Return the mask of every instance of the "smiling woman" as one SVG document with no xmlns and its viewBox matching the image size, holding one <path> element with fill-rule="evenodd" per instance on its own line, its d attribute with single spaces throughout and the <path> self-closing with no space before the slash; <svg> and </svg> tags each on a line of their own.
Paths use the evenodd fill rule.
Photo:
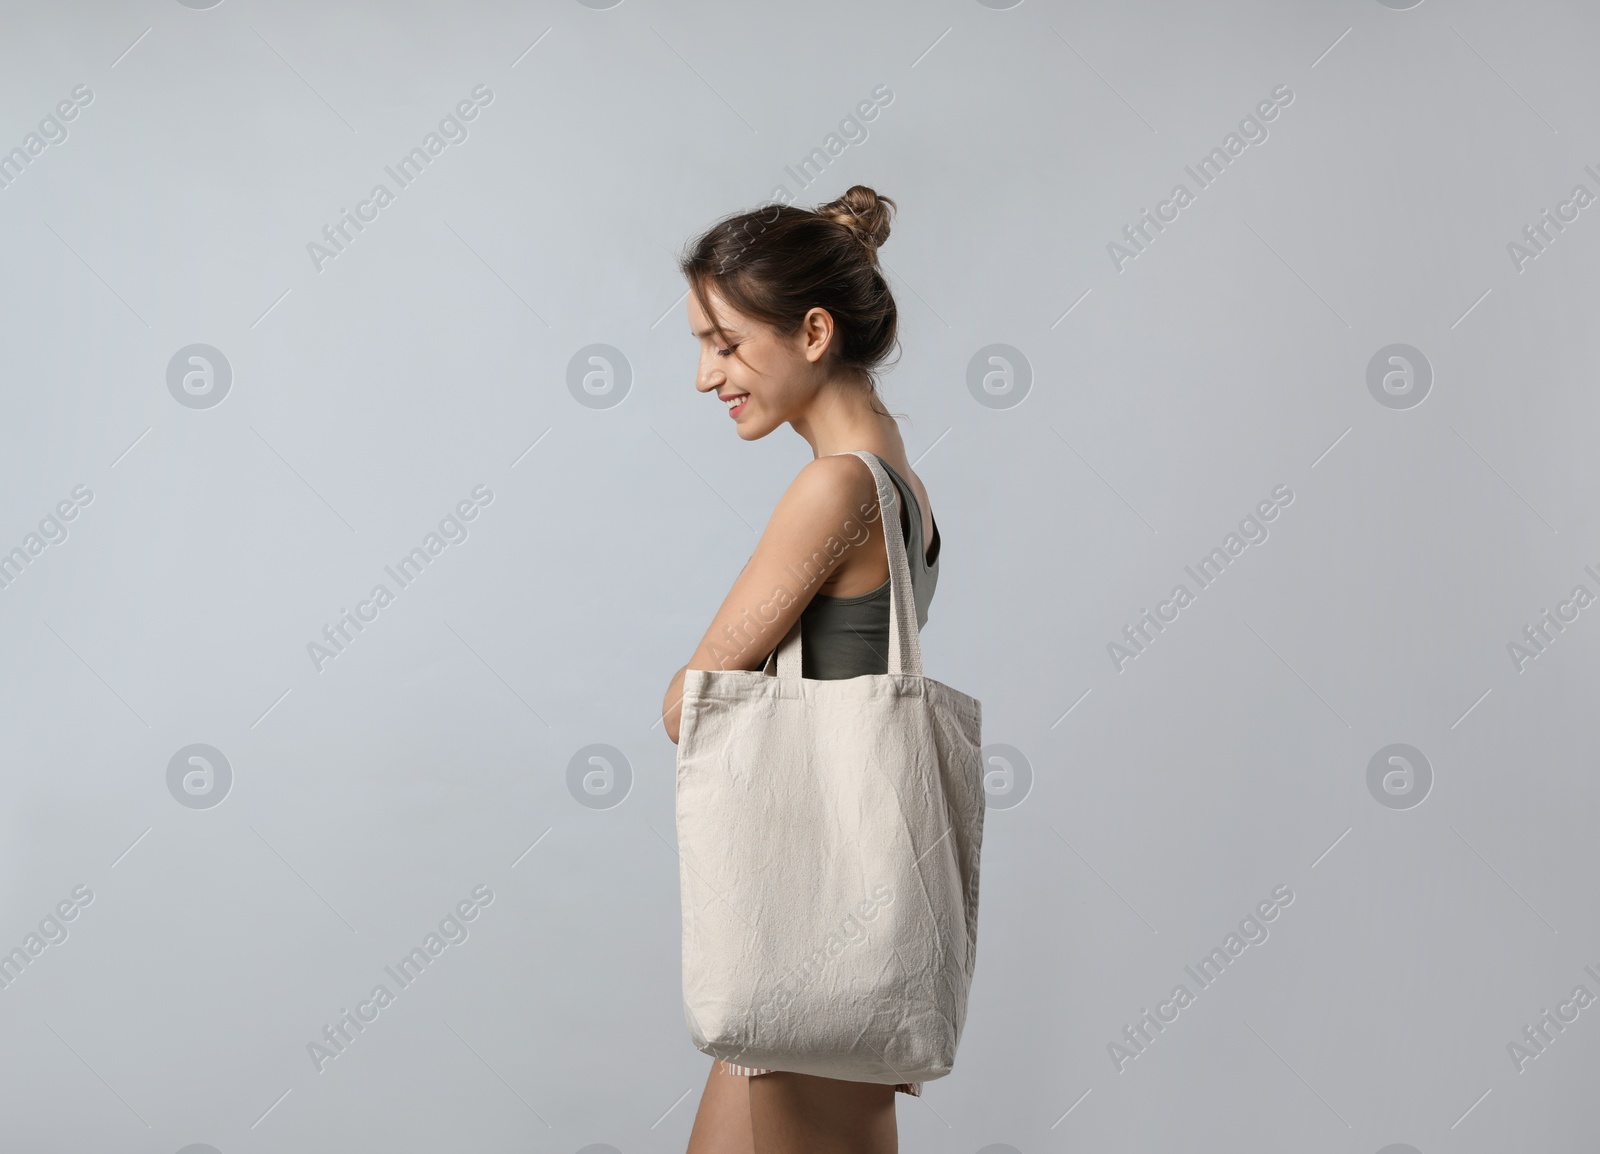
<svg viewBox="0 0 1600 1154">
<path fill-rule="evenodd" d="M 925 623 L 937 576 L 940 541 L 925 489 L 910 467 L 895 418 L 882 407 L 873 376 L 896 342 L 897 309 L 878 266 L 876 248 L 888 237 L 891 201 L 860 185 L 814 212 L 780 205 L 727 218 L 703 236 L 681 266 L 691 286 L 688 325 L 701 347 L 696 389 L 719 398 L 742 440 L 757 440 L 786 423 L 809 442 L 816 458 L 802 469 L 778 503 L 753 553 L 685 668 L 757 670 L 796 621 L 802 621 L 806 676 L 841 677 L 884 671 L 887 659 L 888 560 L 881 535 L 864 530 L 877 520 L 876 488 L 870 471 L 848 457 L 853 448 L 867 448 L 883 460 L 902 497 L 901 529 L 912 564 L 919 623 Z M 681 669 L 663 702 L 667 733 L 676 742 L 682 691 Z"/>
<path fill-rule="evenodd" d="M 877 456 L 895 489 L 919 627 L 924 624 L 936 582 L 940 543 L 925 487 L 910 466 L 895 417 L 882 406 L 874 377 L 896 343 L 897 307 L 879 266 L 876 249 L 887 239 L 893 202 L 858 184 L 814 211 L 779 204 L 725 218 L 696 240 L 680 264 L 690 288 L 686 319 L 700 349 L 695 388 L 718 399 L 742 441 L 756 441 L 786 424 L 809 443 L 814 457 L 791 482 L 688 663 L 673 676 L 662 704 L 666 733 L 679 741 L 686 670 L 760 670 L 798 622 L 804 678 L 828 680 L 887 673 L 891 581 L 876 480 L 857 449 Z M 689 1145 L 690 1154 L 734 1149 L 772 1151 L 839 1149 L 886 1151 L 895 1149 L 894 1090 L 920 1095 L 921 1083 L 860 1082 L 716 1062 L 709 1075 Z"/>
</svg>

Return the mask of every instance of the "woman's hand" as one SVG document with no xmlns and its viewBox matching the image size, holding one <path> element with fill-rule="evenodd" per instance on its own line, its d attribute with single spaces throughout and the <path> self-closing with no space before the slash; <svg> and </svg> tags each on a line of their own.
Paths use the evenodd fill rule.
<svg viewBox="0 0 1600 1154">
<path fill-rule="evenodd" d="M 689 667 L 685 666 L 679 669 L 670 682 L 663 701 L 662 713 L 665 730 L 671 741 L 675 744 L 679 742 L 681 714 L 681 704 L 685 670 Z"/>
</svg>

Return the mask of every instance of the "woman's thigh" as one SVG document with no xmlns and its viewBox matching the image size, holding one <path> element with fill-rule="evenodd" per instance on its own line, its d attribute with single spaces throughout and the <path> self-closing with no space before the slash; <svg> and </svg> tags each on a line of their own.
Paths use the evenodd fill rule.
<svg viewBox="0 0 1600 1154">
<path fill-rule="evenodd" d="M 748 1085 L 752 1079 L 741 1075 L 731 1075 L 721 1072 L 718 1061 L 714 1059 L 693 1124 L 686 1154 L 751 1154 L 755 1152 Z"/>
<path fill-rule="evenodd" d="M 756 1151 L 760 1154 L 897 1154 L 898 1145 L 895 1113 L 895 1092 L 892 1086 L 831 1079 L 789 1072 L 774 1072 L 748 1078 L 750 1111 Z"/>
</svg>

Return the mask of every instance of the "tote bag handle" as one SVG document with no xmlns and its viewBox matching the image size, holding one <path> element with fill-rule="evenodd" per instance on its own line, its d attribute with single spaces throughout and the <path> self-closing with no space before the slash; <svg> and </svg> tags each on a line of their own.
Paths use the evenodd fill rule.
<svg viewBox="0 0 1600 1154">
<path fill-rule="evenodd" d="M 888 673 L 922 675 L 923 668 L 914 592 L 904 539 L 900 533 L 890 531 L 891 523 L 898 527 L 900 500 L 898 490 L 875 454 L 863 450 L 850 452 L 867 463 L 876 481 L 880 522 L 883 528 L 890 574 L 890 615 Z M 800 680 L 802 673 L 802 623 L 798 618 L 789 632 L 767 661 L 762 673 L 790 680 Z"/>
</svg>

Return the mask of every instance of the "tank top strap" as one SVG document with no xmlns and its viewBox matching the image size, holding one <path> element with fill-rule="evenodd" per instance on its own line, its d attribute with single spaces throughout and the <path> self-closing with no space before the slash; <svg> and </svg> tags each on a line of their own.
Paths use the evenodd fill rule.
<svg viewBox="0 0 1600 1154">
<path fill-rule="evenodd" d="M 923 539 L 921 514 L 922 508 L 913 488 L 892 466 L 879 457 L 880 462 L 899 491 L 907 519 L 907 526 L 903 536 L 907 549 L 908 559 L 914 567 L 926 571 L 932 568 L 927 559 L 928 542 Z M 918 547 L 913 549 L 913 543 Z"/>
</svg>

